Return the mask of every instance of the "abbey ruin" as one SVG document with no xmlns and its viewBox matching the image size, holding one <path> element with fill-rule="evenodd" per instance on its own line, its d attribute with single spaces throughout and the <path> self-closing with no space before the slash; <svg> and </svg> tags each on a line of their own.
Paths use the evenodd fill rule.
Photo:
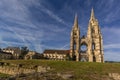
<svg viewBox="0 0 120 80">
<path fill-rule="evenodd" d="M 46 59 L 55 60 L 66 60 L 66 57 L 69 57 L 69 60 L 79 61 L 86 62 L 104 62 L 103 46 L 103 41 L 102 36 L 98 22 L 94 15 L 94 11 L 92 8 L 91 13 L 91 15 L 88 26 L 88 31 L 86 36 L 82 36 L 81 38 L 80 31 L 80 27 L 78 25 L 78 18 L 76 14 L 75 18 L 74 23 L 71 33 L 70 40 L 70 50 L 45 50 L 43 53 L 44 57 L 48 58 Z"/>
<path fill-rule="evenodd" d="M 81 61 L 94 62 L 104 62 L 103 46 L 103 41 L 102 36 L 98 22 L 99 21 L 95 18 L 94 14 L 94 10 L 92 8 L 91 12 L 91 16 L 88 24 L 88 31 L 86 36 L 82 36 L 82 38 L 80 34 L 80 29 L 78 25 L 78 18 L 76 14 L 75 18 L 74 23 L 71 33 L 70 48 L 70 57 L 75 60 L 77 61 Z M 83 48 L 85 49 L 82 49 Z"/>
</svg>

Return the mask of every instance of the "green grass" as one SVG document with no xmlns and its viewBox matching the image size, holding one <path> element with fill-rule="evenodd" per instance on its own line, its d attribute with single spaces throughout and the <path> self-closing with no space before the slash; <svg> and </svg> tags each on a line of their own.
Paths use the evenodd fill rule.
<svg viewBox="0 0 120 80">
<path fill-rule="evenodd" d="M 0 78 L 7 78 L 11 75 L 6 74 L 0 73 Z"/>
<path fill-rule="evenodd" d="M 107 76 L 108 78 L 108 74 L 111 73 L 119 73 L 120 75 L 120 63 L 98 63 L 86 62 L 82 62 L 66 61 L 57 61 L 41 60 L 8 60 L 4 61 L 1 62 L 7 62 L 17 64 L 25 64 L 26 66 L 31 65 L 35 65 L 50 66 L 52 69 L 53 67 L 53 72 L 66 73 L 66 72 L 70 73 L 69 72 L 73 74 L 75 78 L 75 80 L 104 80 Z"/>
</svg>

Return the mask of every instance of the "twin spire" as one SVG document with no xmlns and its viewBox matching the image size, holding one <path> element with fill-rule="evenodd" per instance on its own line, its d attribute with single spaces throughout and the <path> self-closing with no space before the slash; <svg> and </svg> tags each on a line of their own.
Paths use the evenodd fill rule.
<svg viewBox="0 0 120 80">
<path fill-rule="evenodd" d="M 76 12 L 74 22 L 74 27 L 78 27 L 78 17 Z M 92 7 L 91 14 L 90 20 L 95 20 L 94 11 Z"/>
<path fill-rule="evenodd" d="M 78 27 L 78 17 L 76 12 L 74 22 L 74 27 Z"/>
<path fill-rule="evenodd" d="M 90 20 L 95 20 L 94 11 L 92 7 L 91 14 Z"/>
</svg>

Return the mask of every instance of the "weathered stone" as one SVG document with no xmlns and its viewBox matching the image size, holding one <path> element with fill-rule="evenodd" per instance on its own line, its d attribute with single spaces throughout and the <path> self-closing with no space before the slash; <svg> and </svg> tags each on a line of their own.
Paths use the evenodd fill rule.
<svg viewBox="0 0 120 80">
<path fill-rule="evenodd" d="M 103 42 L 102 35 L 100 31 L 100 29 L 97 19 L 95 19 L 94 12 L 92 8 L 91 14 L 90 21 L 89 19 L 88 29 L 87 36 L 80 37 L 80 29 L 78 25 L 78 18 L 76 14 L 75 18 L 73 28 L 71 32 L 71 36 L 70 47 L 70 55 L 71 59 L 78 61 L 82 61 L 95 62 L 104 62 L 103 46 Z M 82 50 L 82 46 L 87 48 L 85 49 L 87 50 Z"/>
<path fill-rule="evenodd" d="M 50 67 L 49 67 L 45 68 L 47 67 L 37 66 L 37 65 L 32 67 L 31 69 L 31 66 L 26 67 L 28 68 L 24 67 L 24 65 L 20 64 L 18 65 L 14 64 L 10 64 L 10 66 L 8 65 L 1 65 L 0 68 L 0 73 L 3 73 L 13 75 L 26 74 L 39 72 L 43 72 L 43 73 L 48 71 L 46 70 L 50 70 Z M 3 64 L 7 64 L 5 63 L 3 62 Z M 11 65 L 12 65 L 12 66 L 11 67 Z M 30 68 L 29 69 L 29 67 L 30 67 Z"/>
<path fill-rule="evenodd" d="M 120 80 L 120 74 L 116 73 L 109 73 L 109 77 L 113 78 L 115 80 Z"/>
</svg>

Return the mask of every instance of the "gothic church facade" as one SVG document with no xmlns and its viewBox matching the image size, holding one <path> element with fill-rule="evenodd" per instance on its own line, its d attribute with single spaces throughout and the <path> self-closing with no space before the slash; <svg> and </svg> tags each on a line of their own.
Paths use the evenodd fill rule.
<svg viewBox="0 0 120 80">
<path fill-rule="evenodd" d="M 82 37 L 81 37 L 80 33 L 80 29 L 78 25 L 78 18 L 76 14 L 75 18 L 74 23 L 71 33 L 70 46 L 70 58 L 75 60 L 78 61 L 94 62 L 104 62 L 103 46 L 103 40 L 99 25 L 97 20 L 94 15 L 94 11 L 92 8 L 91 12 L 91 16 L 89 21 L 87 35 Z"/>
</svg>

